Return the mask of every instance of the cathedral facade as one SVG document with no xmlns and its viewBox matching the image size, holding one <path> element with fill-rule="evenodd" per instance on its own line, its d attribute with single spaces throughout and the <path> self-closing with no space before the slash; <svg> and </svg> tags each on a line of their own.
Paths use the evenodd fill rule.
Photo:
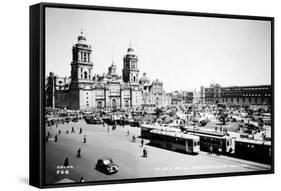
<svg viewBox="0 0 281 191">
<path fill-rule="evenodd" d="M 81 31 L 76 44 L 72 48 L 71 77 L 59 77 L 50 72 L 46 79 L 45 89 L 46 93 L 46 106 L 49 107 L 64 108 L 76 110 L 94 110 L 98 109 L 113 110 L 120 108 L 160 107 L 162 107 L 168 104 L 166 95 L 163 87 L 163 83 L 158 80 L 152 82 L 146 77 L 146 73 L 139 81 L 138 57 L 130 44 L 129 48 L 123 58 L 123 65 L 122 76 L 117 74 L 117 66 L 113 63 L 109 66 L 107 74 L 99 75 L 93 75 L 93 62 L 91 58 L 92 51 L 91 46 L 87 43 L 86 38 Z"/>
</svg>

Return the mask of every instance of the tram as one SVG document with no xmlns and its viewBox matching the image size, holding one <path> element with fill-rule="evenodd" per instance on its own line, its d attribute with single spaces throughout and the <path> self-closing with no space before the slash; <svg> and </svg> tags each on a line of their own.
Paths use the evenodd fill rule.
<svg viewBox="0 0 281 191">
<path fill-rule="evenodd" d="M 184 133 L 193 134 L 200 137 L 200 150 L 209 152 L 211 151 L 215 153 L 223 154 L 232 153 L 234 152 L 234 146 L 233 142 L 232 137 L 227 134 L 226 134 L 219 132 L 214 132 L 201 130 L 187 128 Z"/>
<path fill-rule="evenodd" d="M 177 128 L 165 126 L 162 126 L 154 124 L 153 125 L 149 124 L 145 124 L 141 125 L 141 138 L 146 139 L 150 139 L 151 135 L 151 131 L 154 130 L 166 131 L 173 132 L 181 132 L 181 130 Z"/>
<path fill-rule="evenodd" d="M 257 140 L 244 139 L 246 138 L 242 139 L 236 139 L 235 142 L 235 155 L 236 157 L 254 161 L 258 162 L 267 163 L 271 163 L 272 159 L 271 146 L 271 141 Z"/>
<path fill-rule="evenodd" d="M 199 136 L 181 133 L 179 132 L 172 132 L 157 130 L 151 130 L 151 135 L 149 139 L 151 145 L 158 146 L 162 148 L 168 149 L 170 150 L 183 152 L 191 154 L 198 154 L 200 151 L 200 144 L 199 140 L 200 140 Z"/>
</svg>

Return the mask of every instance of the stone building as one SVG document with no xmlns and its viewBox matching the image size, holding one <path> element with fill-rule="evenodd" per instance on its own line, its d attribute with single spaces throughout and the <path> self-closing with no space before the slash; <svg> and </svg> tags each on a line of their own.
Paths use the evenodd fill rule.
<svg viewBox="0 0 281 191">
<path fill-rule="evenodd" d="M 185 104 L 193 104 L 194 100 L 194 92 L 192 91 L 183 91 L 182 94 L 182 98 Z"/>
<path fill-rule="evenodd" d="M 205 90 L 204 86 L 200 86 L 200 103 L 204 104 L 205 102 Z"/>
<path fill-rule="evenodd" d="M 131 44 L 123 58 L 123 65 L 122 76 L 117 74 L 117 66 L 113 63 L 109 66 L 107 74 L 99 75 L 93 75 L 93 62 L 91 58 L 92 50 L 91 46 L 87 43 L 86 38 L 81 31 L 76 44 L 72 48 L 71 77 L 60 78 L 53 73 L 50 73 L 46 80 L 46 106 L 51 107 L 64 108 L 76 110 L 94 110 L 98 109 L 115 110 L 119 108 L 139 108 L 148 104 L 154 107 L 163 107 L 167 102 L 165 98 L 165 92 L 163 88 L 163 83 L 158 80 L 152 82 L 139 79 L 138 58 Z"/>
<path fill-rule="evenodd" d="M 201 97 L 200 92 L 195 89 L 194 88 L 193 95 L 193 101 L 192 99 L 193 103 L 192 101 L 193 104 L 197 104 L 201 103 Z"/>
<path fill-rule="evenodd" d="M 157 79 L 151 82 L 150 81 L 148 77 L 147 78 L 146 74 L 145 72 L 141 78 L 140 77 L 139 83 L 141 88 L 142 96 L 142 106 L 145 107 L 162 107 L 168 105 L 170 102 L 170 97 L 167 95 L 166 94 L 163 87 L 163 82 L 162 82 Z"/>
<path fill-rule="evenodd" d="M 218 103 L 220 102 L 221 94 L 221 86 L 218 84 L 211 84 L 210 87 L 206 88 L 205 89 L 205 103 L 210 104 Z"/>
<path fill-rule="evenodd" d="M 272 90 L 271 85 L 267 85 L 245 86 L 236 86 L 222 87 L 218 84 L 212 84 L 209 88 L 204 88 L 205 96 L 205 103 L 210 104 L 216 104 L 221 103 L 234 106 L 234 105 L 241 106 L 260 105 L 260 106 L 264 105 L 268 105 L 268 106 L 272 104 L 271 101 Z M 201 90 L 202 92 L 202 87 Z"/>
</svg>

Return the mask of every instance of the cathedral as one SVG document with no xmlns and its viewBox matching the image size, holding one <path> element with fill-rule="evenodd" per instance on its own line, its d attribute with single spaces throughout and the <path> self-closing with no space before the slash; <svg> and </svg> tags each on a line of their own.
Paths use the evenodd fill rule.
<svg viewBox="0 0 281 191">
<path fill-rule="evenodd" d="M 92 51 L 91 46 L 87 43 L 86 38 L 81 31 L 81 33 L 78 37 L 77 42 L 72 48 L 71 77 L 57 77 L 54 73 L 50 72 L 46 79 L 45 89 L 46 93 L 46 107 L 65 108 L 75 110 L 112 110 L 129 108 L 162 107 L 170 104 L 170 100 L 163 88 L 163 83 L 158 80 L 150 82 L 145 73 L 143 75 L 139 80 L 138 57 L 130 44 L 126 54 L 123 58 L 123 66 L 122 75 L 118 75 L 116 71 L 118 67 L 113 63 L 108 68 L 108 73 L 101 75 L 93 74 L 93 62 L 91 59 L 91 55 Z"/>
</svg>

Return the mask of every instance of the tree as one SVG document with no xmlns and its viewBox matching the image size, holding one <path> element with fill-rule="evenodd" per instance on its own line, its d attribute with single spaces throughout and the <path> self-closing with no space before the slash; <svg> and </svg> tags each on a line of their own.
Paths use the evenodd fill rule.
<svg viewBox="0 0 281 191">
<path fill-rule="evenodd" d="M 158 119 L 159 117 L 163 112 L 162 109 L 158 108 L 156 108 L 155 112 Z"/>
<path fill-rule="evenodd" d="M 225 125 L 226 123 L 226 119 L 228 115 L 229 114 L 223 113 L 221 114 L 219 119 L 222 121 L 222 125 Z"/>
</svg>

